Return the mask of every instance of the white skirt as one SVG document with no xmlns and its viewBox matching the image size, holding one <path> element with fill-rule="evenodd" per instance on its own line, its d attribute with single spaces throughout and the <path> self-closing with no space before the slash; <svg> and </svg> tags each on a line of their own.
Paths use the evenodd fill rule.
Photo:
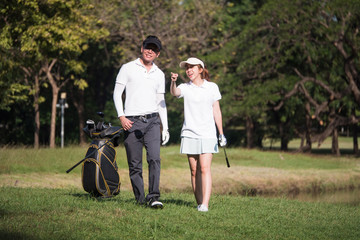
<svg viewBox="0 0 360 240">
<path fill-rule="evenodd" d="M 180 153 L 185 154 L 194 154 L 213 153 L 218 153 L 218 144 L 217 139 L 200 139 L 184 137 L 181 137 L 181 144 Z"/>
</svg>

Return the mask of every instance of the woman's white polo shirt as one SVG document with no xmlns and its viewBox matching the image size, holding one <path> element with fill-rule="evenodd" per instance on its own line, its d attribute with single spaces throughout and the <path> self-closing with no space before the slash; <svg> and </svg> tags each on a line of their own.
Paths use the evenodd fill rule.
<svg viewBox="0 0 360 240">
<path fill-rule="evenodd" d="M 216 129 L 213 111 L 213 106 L 214 102 L 221 99 L 221 95 L 217 84 L 208 81 L 204 79 L 204 83 L 200 86 L 194 85 L 191 81 L 188 83 L 183 83 L 178 86 L 181 90 L 181 94 L 179 98 L 184 97 L 184 121 L 181 134 L 182 137 L 197 138 L 204 138 L 202 139 L 211 138 L 216 138 Z"/>
</svg>

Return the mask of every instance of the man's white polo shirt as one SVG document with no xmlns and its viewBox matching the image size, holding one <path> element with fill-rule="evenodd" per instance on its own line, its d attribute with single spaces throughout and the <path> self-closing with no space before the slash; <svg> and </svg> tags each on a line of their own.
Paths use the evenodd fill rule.
<svg viewBox="0 0 360 240">
<path fill-rule="evenodd" d="M 130 116 L 143 115 L 151 113 L 158 112 L 158 105 L 156 95 L 165 93 L 165 76 L 163 72 L 153 63 L 151 70 L 148 73 L 144 65 L 140 62 L 140 58 L 135 60 L 127 63 L 122 66 L 118 74 L 115 82 L 125 85 L 125 89 L 126 97 L 124 108 L 124 112 L 126 116 Z"/>
<path fill-rule="evenodd" d="M 208 81 L 204 79 L 204 83 L 200 86 L 197 86 L 190 81 L 189 83 L 183 83 L 178 86 L 181 90 L 181 94 L 179 98 L 184 97 L 184 118 L 185 118 L 182 129 L 181 136 L 185 137 L 196 138 L 216 138 L 216 129 L 213 111 L 213 106 L 214 102 L 221 99 L 221 95 L 217 84 Z"/>
</svg>

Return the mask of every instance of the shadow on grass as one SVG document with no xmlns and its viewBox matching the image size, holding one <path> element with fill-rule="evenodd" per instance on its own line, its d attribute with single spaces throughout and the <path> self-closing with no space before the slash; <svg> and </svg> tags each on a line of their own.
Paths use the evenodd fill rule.
<svg viewBox="0 0 360 240">
<path fill-rule="evenodd" d="M 181 199 L 165 199 L 164 198 L 163 203 L 170 204 L 172 204 L 182 206 L 193 206 L 194 204 L 194 202 L 186 201 L 185 201 Z"/>
<path fill-rule="evenodd" d="M 118 195 L 110 197 L 95 197 L 88 193 L 69 193 L 68 195 L 84 200 L 95 200 L 99 202 L 112 201 L 117 201 L 120 200 L 116 197 L 120 195 Z"/>
<path fill-rule="evenodd" d="M 23 234 L 23 233 L 7 231 L 2 229 L 1 231 L 0 229 L 0 235 L 2 240 L 11 240 L 15 239 L 19 240 L 23 239 L 26 240 L 30 240 L 37 239 L 36 237 L 28 235 L 29 234 Z"/>
<path fill-rule="evenodd" d="M 81 200 L 90 200 L 99 202 L 116 201 L 116 202 L 121 201 L 127 203 L 132 203 L 136 205 L 138 205 L 138 204 L 133 197 L 122 197 L 121 194 L 111 197 L 94 197 L 90 195 L 92 194 L 86 193 L 68 193 L 67 195 L 77 198 Z M 193 206 L 195 202 L 185 201 L 181 199 L 169 198 L 165 198 L 167 199 L 160 199 L 160 201 L 166 204 L 172 204 L 182 206 Z"/>
</svg>

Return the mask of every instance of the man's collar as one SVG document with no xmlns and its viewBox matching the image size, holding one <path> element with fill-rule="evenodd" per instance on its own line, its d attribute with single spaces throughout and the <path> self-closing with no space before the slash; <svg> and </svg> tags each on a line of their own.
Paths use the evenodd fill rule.
<svg viewBox="0 0 360 240">
<path fill-rule="evenodd" d="M 145 68 L 144 64 L 140 61 L 140 58 L 137 58 L 135 61 L 136 64 Z M 154 69 L 154 70 L 158 68 L 156 64 L 153 62 L 152 63 L 152 68 L 150 69 Z"/>
</svg>

